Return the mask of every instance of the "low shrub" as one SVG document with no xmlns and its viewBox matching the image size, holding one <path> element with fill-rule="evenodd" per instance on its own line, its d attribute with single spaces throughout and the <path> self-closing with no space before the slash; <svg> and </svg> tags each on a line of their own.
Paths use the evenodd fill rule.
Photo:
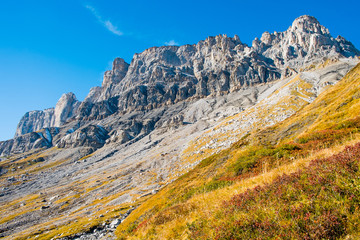
<svg viewBox="0 0 360 240">
<path fill-rule="evenodd" d="M 360 231 L 360 173 L 359 169 L 360 157 L 360 143 L 352 147 L 348 147 L 341 153 L 328 158 L 313 160 L 308 167 L 292 174 L 279 177 L 271 184 L 255 188 L 233 196 L 230 200 L 225 202 L 217 215 L 223 217 L 212 225 L 214 236 L 208 235 L 207 230 L 200 227 L 204 223 L 198 222 L 189 225 L 189 230 L 194 239 L 206 239 L 214 237 L 215 239 L 337 239 L 348 234 L 355 234 Z"/>
</svg>

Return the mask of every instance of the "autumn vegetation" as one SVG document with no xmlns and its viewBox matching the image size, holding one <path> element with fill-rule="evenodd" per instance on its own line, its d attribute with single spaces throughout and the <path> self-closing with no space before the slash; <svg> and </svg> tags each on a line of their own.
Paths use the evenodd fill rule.
<svg viewBox="0 0 360 240">
<path fill-rule="evenodd" d="M 356 66 L 339 83 L 325 91 L 311 104 L 307 105 L 287 120 L 268 128 L 258 130 L 245 136 L 229 148 L 204 159 L 192 170 L 181 177 L 144 203 L 128 217 L 124 223 L 119 226 L 116 232 L 120 239 L 343 239 L 355 239 L 359 237 L 360 176 L 359 172 L 360 150 L 360 66 Z"/>
</svg>

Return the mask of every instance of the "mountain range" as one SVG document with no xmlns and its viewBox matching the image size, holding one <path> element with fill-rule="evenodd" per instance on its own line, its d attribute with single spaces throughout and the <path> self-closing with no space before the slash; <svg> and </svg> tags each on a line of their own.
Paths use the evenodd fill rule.
<svg viewBox="0 0 360 240">
<path fill-rule="evenodd" d="M 320 151 L 337 152 L 333 148 L 356 140 L 358 136 L 357 118 L 358 80 L 360 50 L 340 35 L 335 38 L 313 17 L 304 15 L 296 19 L 285 32 L 264 33 L 249 46 L 241 41 L 237 35 L 230 37 L 223 35 L 208 38 L 192 45 L 152 47 L 134 56 L 130 64 L 119 58 L 115 59 L 111 70 L 105 72 L 101 87 L 94 87 L 82 102 L 72 93 L 63 94 L 54 108 L 27 112 L 18 124 L 14 138 L 0 143 L 0 184 L 2 188 L 0 195 L 1 207 L 0 236 L 11 239 L 37 238 L 42 239 L 233 239 L 255 238 L 264 235 L 241 235 L 239 229 L 227 235 L 221 224 L 231 229 L 237 229 L 223 211 L 219 213 L 224 222 L 212 219 L 213 209 L 222 209 L 221 201 L 239 201 L 234 195 L 242 192 L 244 187 L 252 189 L 256 185 L 248 180 L 261 181 L 258 185 L 271 184 L 275 176 L 296 172 L 282 169 L 302 158 L 309 162 L 318 157 L 332 157 Z M 330 134 L 327 142 L 318 136 L 322 148 L 311 148 L 303 138 L 328 129 L 335 131 L 343 129 L 342 135 Z M 261 225 L 268 220 L 254 219 L 265 232 L 270 232 L 271 227 Z M 346 121 L 351 121 L 350 127 L 341 128 L 337 125 Z M 207 215 L 205 207 L 201 203 L 208 205 L 211 213 Z M 306 235 L 291 235 L 291 238 L 304 238 Z M 295 170 L 303 171 L 304 166 L 300 164 Z M 331 235 L 319 235 L 321 240 Z M 256 180 L 263 175 L 267 180 Z M 341 234 L 335 236 L 346 236 L 345 229 Z M 203 199 L 209 196 L 213 203 Z M 344 139 L 351 133 L 351 139 Z"/>
</svg>

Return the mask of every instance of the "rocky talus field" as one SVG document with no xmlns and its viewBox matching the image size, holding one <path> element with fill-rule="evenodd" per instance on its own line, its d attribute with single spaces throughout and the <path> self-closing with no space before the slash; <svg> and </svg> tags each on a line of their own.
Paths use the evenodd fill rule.
<svg viewBox="0 0 360 240">
<path fill-rule="evenodd" d="M 192 45 L 154 47 L 134 55 L 130 64 L 119 58 L 114 59 L 112 70 L 105 71 L 102 86 L 92 88 L 84 100 L 80 102 L 72 92 L 62 95 L 54 108 L 27 112 L 19 122 L 14 138 L 0 143 L 0 238 L 9 239 L 354 239 L 360 238 L 360 192 L 359 188 L 360 140 L 360 53 L 351 42 L 340 36 L 335 38 L 312 16 L 299 16 L 285 32 L 264 33 L 249 46 L 241 41 L 238 36 L 230 37 L 223 35 L 208 38 Z"/>
</svg>

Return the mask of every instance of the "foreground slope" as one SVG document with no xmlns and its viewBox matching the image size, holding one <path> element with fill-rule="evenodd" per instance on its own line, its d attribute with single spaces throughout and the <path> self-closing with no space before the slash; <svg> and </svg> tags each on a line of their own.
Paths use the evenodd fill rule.
<svg viewBox="0 0 360 240">
<path fill-rule="evenodd" d="M 198 166 L 158 193 L 133 212 L 117 230 L 120 236 L 138 239 L 156 239 L 160 238 L 173 239 L 251 239 L 255 238 L 314 239 L 333 239 L 359 236 L 359 198 L 358 185 L 360 157 L 358 144 L 352 147 L 343 147 L 360 141 L 360 64 L 345 76 L 339 83 L 325 91 L 313 102 L 288 119 L 271 127 L 256 132 L 242 139 L 230 148 L 209 157 L 200 162 Z"/>
</svg>

